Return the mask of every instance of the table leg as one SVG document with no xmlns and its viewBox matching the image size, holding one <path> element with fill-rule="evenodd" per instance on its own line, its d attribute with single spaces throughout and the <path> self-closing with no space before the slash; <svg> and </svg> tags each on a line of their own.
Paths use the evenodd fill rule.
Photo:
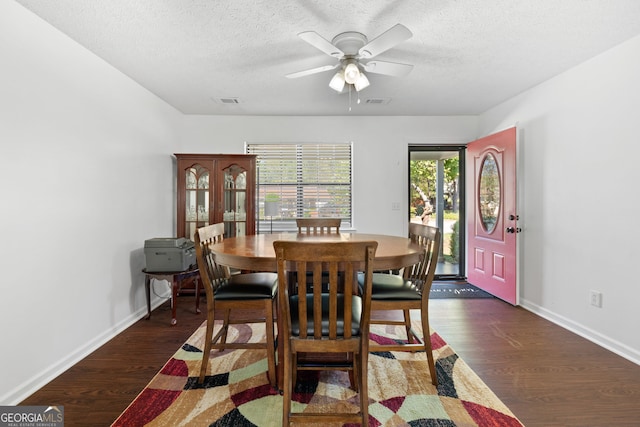
<svg viewBox="0 0 640 427">
<path fill-rule="evenodd" d="M 171 324 L 172 326 L 177 324 L 176 310 L 177 302 L 177 298 L 178 286 L 179 280 L 174 276 L 172 279 L 172 294 L 171 301 L 172 315 Z"/>
<path fill-rule="evenodd" d="M 146 300 L 148 312 L 147 313 L 146 320 L 150 319 L 151 313 L 150 292 L 150 282 L 151 280 L 149 276 L 145 274 L 145 284 Z"/>
</svg>

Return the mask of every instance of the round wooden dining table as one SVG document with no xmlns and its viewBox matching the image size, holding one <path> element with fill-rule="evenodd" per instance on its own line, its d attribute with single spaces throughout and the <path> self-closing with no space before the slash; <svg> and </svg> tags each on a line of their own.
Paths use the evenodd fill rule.
<svg viewBox="0 0 640 427">
<path fill-rule="evenodd" d="M 221 242 L 210 246 L 211 251 L 215 254 L 217 263 L 236 269 L 254 271 L 277 271 L 277 265 L 273 242 L 279 240 L 310 242 L 377 241 L 378 245 L 375 255 L 373 270 L 396 270 L 417 263 L 422 253 L 424 253 L 424 248 L 406 237 L 374 234 L 352 233 L 340 232 L 342 233 L 322 233 L 318 234 L 294 233 L 284 233 L 251 235 L 226 238 Z M 277 386 L 282 389 L 282 364 L 277 365 Z M 278 340 L 278 360 L 283 360 L 283 340 Z M 281 334 L 281 324 L 277 321 L 278 334 Z"/>
<path fill-rule="evenodd" d="M 310 234 L 302 233 L 285 233 L 250 235 L 227 238 L 220 242 L 211 246 L 212 252 L 216 254 L 216 261 L 223 265 L 242 270 L 263 271 L 277 271 L 277 266 L 273 242 L 279 240 L 310 242 L 370 241 L 378 241 L 374 262 L 374 270 L 390 270 L 399 269 L 417 263 L 424 248 L 405 237 L 385 235 L 341 232 L 337 233 Z"/>
</svg>

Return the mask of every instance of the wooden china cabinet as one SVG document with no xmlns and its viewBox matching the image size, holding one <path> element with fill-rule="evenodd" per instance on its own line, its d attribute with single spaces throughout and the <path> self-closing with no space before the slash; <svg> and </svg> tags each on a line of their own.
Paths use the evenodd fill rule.
<svg viewBox="0 0 640 427">
<path fill-rule="evenodd" d="M 241 154 L 174 154 L 177 160 L 177 237 L 184 237 L 194 240 L 194 234 L 198 228 L 215 223 L 224 222 L 226 237 L 255 234 L 255 196 L 256 156 Z"/>
</svg>

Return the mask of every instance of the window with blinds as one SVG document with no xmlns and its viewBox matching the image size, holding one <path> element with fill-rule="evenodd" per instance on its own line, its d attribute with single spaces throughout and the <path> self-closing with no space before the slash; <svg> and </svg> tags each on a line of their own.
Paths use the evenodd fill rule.
<svg viewBox="0 0 640 427">
<path fill-rule="evenodd" d="M 351 228 L 352 222 L 352 143 L 330 144 L 249 144 L 245 145 L 247 154 L 257 154 L 257 183 L 259 232 L 280 231 L 296 231 L 295 217 L 321 217 L 342 218 L 341 228 Z"/>
</svg>

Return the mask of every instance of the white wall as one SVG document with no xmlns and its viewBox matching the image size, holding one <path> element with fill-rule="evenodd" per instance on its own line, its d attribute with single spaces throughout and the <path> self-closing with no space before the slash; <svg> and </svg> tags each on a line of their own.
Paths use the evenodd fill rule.
<svg viewBox="0 0 640 427">
<path fill-rule="evenodd" d="M 2 1 L 0 5 L 0 191 L 1 200 L 0 233 L 3 239 L 0 251 L 2 276 L 0 354 L 0 404 L 15 404 L 145 313 L 146 307 L 140 270 L 143 266 L 142 242 L 149 237 L 171 235 L 174 229 L 173 165 L 169 154 L 175 146 L 180 126 L 181 114 L 14 2 Z"/>
<path fill-rule="evenodd" d="M 520 213 L 524 221 L 524 273 L 521 294 L 525 307 L 592 340 L 640 364 L 640 312 L 637 308 L 640 292 L 635 272 L 638 260 L 640 236 L 640 200 L 638 196 L 640 142 L 638 130 L 640 106 L 640 35 L 492 109 L 481 116 L 481 136 L 517 123 L 522 144 L 523 167 L 520 173 L 524 186 L 523 192 L 525 211 Z M 603 308 L 589 306 L 589 293 L 592 289 L 603 293 Z"/>
<path fill-rule="evenodd" d="M 360 232 L 398 235 L 405 236 L 407 227 L 406 210 L 391 210 L 392 203 L 398 202 L 406 208 L 408 192 L 408 144 L 462 144 L 474 139 L 477 134 L 477 118 L 469 116 L 461 117 L 361 117 L 355 116 L 299 117 L 186 116 L 185 121 L 185 133 L 180 144 L 182 152 L 219 153 L 243 152 L 245 142 L 353 142 L 354 150 L 354 227 Z"/>
</svg>

